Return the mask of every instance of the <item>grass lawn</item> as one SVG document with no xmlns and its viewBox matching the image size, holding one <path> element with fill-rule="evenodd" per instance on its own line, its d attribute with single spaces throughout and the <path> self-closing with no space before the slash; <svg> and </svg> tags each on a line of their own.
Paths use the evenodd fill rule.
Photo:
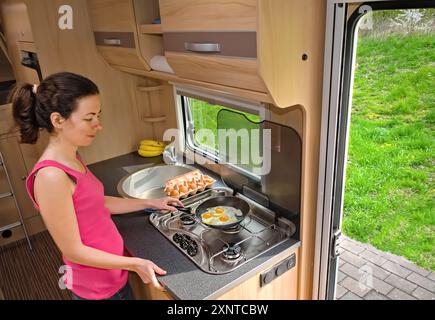
<svg viewBox="0 0 435 320">
<path fill-rule="evenodd" d="M 393 37 L 382 39 L 361 38 L 358 43 L 351 124 L 344 209 L 343 232 L 353 239 L 372 244 L 379 249 L 403 256 L 425 268 L 435 269 L 435 247 L 434 238 L 435 230 L 434 189 L 435 140 L 434 131 L 435 109 L 435 35 L 427 36 Z"/>
</svg>

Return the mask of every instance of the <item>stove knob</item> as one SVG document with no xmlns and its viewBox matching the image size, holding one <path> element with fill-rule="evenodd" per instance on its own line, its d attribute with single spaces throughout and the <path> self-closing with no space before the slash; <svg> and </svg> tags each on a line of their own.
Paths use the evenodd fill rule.
<svg viewBox="0 0 435 320">
<path fill-rule="evenodd" d="M 287 264 L 281 264 L 276 268 L 275 273 L 275 275 L 278 277 L 285 273 L 288 269 L 287 268 Z"/>
<path fill-rule="evenodd" d="M 198 248 L 191 245 L 187 248 L 187 251 L 188 255 L 193 257 L 194 256 L 198 253 Z"/>
<path fill-rule="evenodd" d="M 184 250 L 186 250 L 187 249 L 189 245 L 188 242 L 187 242 L 184 240 L 180 242 L 180 247 Z"/>
<path fill-rule="evenodd" d="M 173 241 L 176 243 L 180 243 L 182 239 L 182 236 L 178 233 L 177 233 L 173 235 Z"/>
<path fill-rule="evenodd" d="M 273 271 L 269 271 L 269 272 L 263 274 L 262 277 L 262 285 L 265 285 L 271 282 L 275 277 L 275 274 L 274 276 Z"/>
</svg>

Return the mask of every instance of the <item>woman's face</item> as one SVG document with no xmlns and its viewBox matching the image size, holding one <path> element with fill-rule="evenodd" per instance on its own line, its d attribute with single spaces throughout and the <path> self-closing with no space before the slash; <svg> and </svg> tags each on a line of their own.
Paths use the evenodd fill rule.
<svg viewBox="0 0 435 320">
<path fill-rule="evenodd" d="M 59 133 L 62 137 L 70 142 L 70 143 L 79 147 L 85 146 L 89 146 L 95 138 L 98 131 L 102 129 L 100 121 L 101 108 L 100 95 L 92 95 L 80 99 L 76 109 L 67 120 L 63 120 Z"/>
</svg>

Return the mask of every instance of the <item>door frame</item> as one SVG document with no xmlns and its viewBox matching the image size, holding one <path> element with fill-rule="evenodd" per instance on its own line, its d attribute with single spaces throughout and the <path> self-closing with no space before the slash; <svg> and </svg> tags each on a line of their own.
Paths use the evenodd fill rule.
<svg viewBox="0 0 435 320">
<path fill-rule="evenodd" d="M 356 24 L 367 11 L 365 5 L 370 6 L 373 10 L 388 9 L 427 8 L 435 5 L 435 0 L 412 1 L 408 0 L 327 0 L 324 66 L 324 74 L 319 163 L 319 172 L 317 206 L 315 252 L 313 279 L 313 299 L 334 299 L 339 260 L 339 250 L 341 231 L 344 190 L 346 173 L 347 153 L 351 111 L 354 73 L 354 65 L 356 50 L 354 50 L 358 38 L 354 36 Z M 349 4 L 360 5 L 352 15 L 348 17 L 347 11 Z"/>
</svg>

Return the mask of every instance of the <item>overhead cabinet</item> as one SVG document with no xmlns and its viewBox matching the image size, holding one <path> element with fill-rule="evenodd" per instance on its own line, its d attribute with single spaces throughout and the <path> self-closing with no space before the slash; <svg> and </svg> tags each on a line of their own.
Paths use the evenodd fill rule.
<svg viewBox="0 0 435 320">
<path fill-rule="evenodd" d="M 161 0 L 160 4 L 165 54 L 169 64 L 179 77 L 263 92 L 268 92 L 266 87 L 258 72 L 257 45 L 257 0 L 229 1 L 187 1 Z"/>
<path fill-rule="evenodd" d="M 306 104 L 310 81 L 314 77 L 322 61 L 325 7 L 314 0 L 238 0 L 159 0 L 88 0 L 90 13 L 97 46 L 104 58 L 114 67 L 124 71 L 146 76 L 210 87 L 214 85 L 220 91 L 226 87 L 229 91 L 239 89 L 261 97 L 262 101 L 271 102 L 280 108 Z M 152 57 L 164 55 L 169 66 L 175 74 L 153 71 L 151 64 Z"/>
<path fill-rule="evenodd" d="M 152 34 L 146 34 L 146 26 L 151 24 L 153 17 L 158 17 L 158 1 L 154 0 L 142 0 L 138 1 L 126 0 L 110 1 L 112 0 L 92 0 L 87 1 L 97 49 L 109 64 L 116 68 L 121 68 L 126 67 L 135 70 L 151 70 L 149 65 L 152 57 L 163 53 L 162 36 L 155 36 L 156 30 L 154 28 Z"/>
</svg>

